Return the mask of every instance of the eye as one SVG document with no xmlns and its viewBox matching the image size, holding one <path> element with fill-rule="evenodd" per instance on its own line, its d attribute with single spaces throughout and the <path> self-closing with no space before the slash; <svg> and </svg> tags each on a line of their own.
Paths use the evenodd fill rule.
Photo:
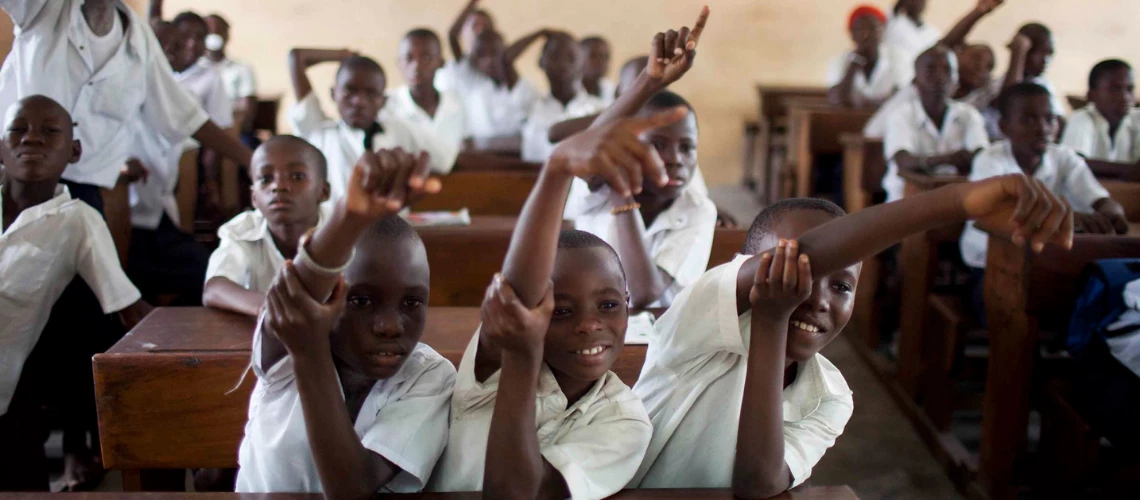
<svg viewBox="0 0 1140 500">
<path fill-rule="evenodd" d="M 684 153 L 689 153 L 693 152 L 696 148 L 695 144 L 686 143 L 682 143 L 680 146 L 680 150 Z"/>
<path fill-rule="evenodd" d="M 424 301 L 422 299 L 414 297 L 408 297 L 404 299 L 402 304 L 405 309 L 413 311 L 418 309 L 424 305 Z"/>
<path fill-rule="evenodd" d="M 572 314 L 572 310 L 570 308 L 562 307 L 555 307 L 552 313 L 552 318 L 564 318 L 568 317 Z"/>
<path fill-rule="evenodd" d="M 843 282 L 838 282 L 833 285 L 833 287 L 835 290 L 843 294 L 849 294 L 853 292 L 854 288 L 849 283 Z"/>
<path fill-rule="evenodd" d="M 272 182 L 272 175 L 264 174 L 263 175 L 259 175 L 257 178 L 257 182 L 260 184 L 267 184 L 271 182 Z"/>
<path fill-rule="evenodd" d="M 599 309 L 603 311 L 611 311 L 616 309 L 620 307 L 621 303 L 614 301 L 604 301 L 599 305 Z"/>
<path fill-rule="evenodd" d="M 347 305 L 351 308 L 358 309 L 362 309 L 370 307 L 373 303 L 372 299 L 366 296 L 349 296 L 346 301 Z"/>
<path fill-rule="evenodd" d="M 48 127 L 44 128 L 45 133 L 54 135 L 57 134 L 62 133 L 62 129 L 61 129 L 57 127 L 52 126 Z"/>
<path fill-rule="evenodd" d="M 297 181 L 302 181 L 307 179 L 307 175 L 303 172 L 293 172 L 291 175 L 291 179 Z"/>
</svg>

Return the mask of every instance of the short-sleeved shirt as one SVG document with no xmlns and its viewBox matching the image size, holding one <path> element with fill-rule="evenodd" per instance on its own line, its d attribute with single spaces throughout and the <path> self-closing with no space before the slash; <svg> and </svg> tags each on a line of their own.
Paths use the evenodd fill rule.
<svg viewBox="0 0 1140 500">
<path fill-rule="evenodd" d="M 643 400 L 653 422 L 654 434 L 647 454 L 631 486 L 645 488 L 731 488 L 739 425 L 748 425 L 739 418 L 744 392 L 751 332 L 751 313 L 736 314 L 736 275 L 749 256 L 739 256 L 731 262 L 708 271 L 678 296 L 671 307 L 654 325 L 657 337 L 650 343 L 642 372 L 633 390 Z M 852 393 L 839 370 L 819 353 L 798 365 L 796 379 L 782 392 L 784 458 L 793 478 L 792 487 L 802 484 L 810 475 L 813 468 L 841 434 L 853 411 Z"/>
<path fill-rule="evenodd" d="M 330 187 L 330 198 L 326 205 L 331 206 L 334 201 L 345 195 L 347 183 L 353 168 L 364 152 L 365 131 L 351 127 L 342 120 L 331 120 L 325 115 L 315 94 L 311 93 L 289 109 L 288 116 L 295 133 L 317 147 L 324 155 L 328 164 L 327 176 Z M 430 156 L 429 162 L 432 172 L 447 174 L 454 165 L 456 150 L 447 146 L 427 129 L 391 114 L 381 113 L 378 121 L 382 130 L 373 136 L 373 150 L 401 148 L 414 154 L 425 150 Z"/>
<path fill-rule="evenodd" d="M 430 116 L 414 100 L 407 85 L 389 91 L 387 95 L 388 99 L 381 113 L 390 114 L 418 125 L 432 132 L 439 140 L 442 146 L 446 146 L 445 158 L 452 158 L 451 164 L 460 151 L 464 139 L 468 137 L 466 112 L 461 99 L 453 92 L 439 92 L 439 99 L 434 116 Z"/>
<path fill-rule="evenodd" d="M 606 108 L 604 100 L 580 90 L 565 106 L 552 95 L 547 95 L 537 100 L 522 130 L 522 139 L 521 156 L 523 160 L 535 162 L 546 162 L 553 150 L 555 145 L 549 141 L 549 129 L 560 121 L 586 116 L 600 112 Z"/>
<path fill-rule="evenodd" d="M 879 47 L 879 58 L 869 77 L 862 71 L 857 71 L 852 82 L 853 89 L 859 96 L 868 101 L 881 102 L 890 97 L 896 89 L 904 86 L 909 82 L 902 80 L 902 72 L 899 66 L 903 64 L 901 56 L 894 50 L 884 45 Z M 829 87 L 839 84 L 843 79 L 852 60 L 855 56 L 854 51 L 848 51 L 834 60 L 830 65 L 827 76 L 827 83 Z"/>
<path fill-rule="evenodd" d="M 594 97 L 601 99 L 605 107 L 612 105 L 616 101 L 617 83 L 607 78 L 603 77 L 599 79 L 598 84 L 600 95 L 589 94 Z M 580 81 L 576 86 L 579 92 L 584 92 L 588 93 Z"/>
<path fill-rule="evenodd" d="M 514 135 L 519 134 L 538 96 L 532 85 L 521 76 L 513 87 L 495 83 L 492 79 L 474 69 L 465 59 L 461 62 L 449 62 L 435 74 L 435 85 L 438 90 L 454 92 L 459 95 L 465 107 L 467 119 L 468 135 L 479 138 Z"/>
<path fill-rule="evenodd" d="M 257 97 L 257 87 L 255 75 L 251 65 L 228 58 L 216 62 L 204 57 L 200 60 L 201 64 L 214 67 L 220 74 L 223 81 L 225 92 L 232 101 L 248 97 Z"/>
<path fill-rule="evenodd" d="M 1074 150 L 1079 154 L 1088 159 L 1122 163 L 1137 163 L 1140 159 L 1140 112 L 1133 110 L 1126 115 L 1118 126 L 1114 136 L 1109 136 L 1109 123 L 1096 108 L 1095 104 L 1090 104 L 1085 107 L 1072 113 L 1067 120 L 1064 133 L 1060 142 Z"/>
<path fill-rule="evenodd" d="M 25 209 L 0 236 L 0 415 L 5 414 L 20 377 L 24 363 L 36 344 L 50 316 L 53 305 L 76 275 L 80 275 L 95 294 L 105 314 L 121 310 L 139 300 L 141 295 L 122 270 L 110 233 L 103 219 L 93 208 L 78 200 L 72 199 L 66 187 L 56 186 L 54 198 Z M 0 193 L 0 221 L 3 216 L 3 199 Z"/>
<path fill-rule="evenodd" d="M 251 291 L 259 293 L 267 293 L 285 260 L 274 241 L 266 219 L 256 208 L 239 214 L 218 229 L 219 245 L 210 257 L 205 278 L 206 282 L 215 277 L 223 277 Z M 318 226 L 328 219 L 332 208 L 326 204 L 321 205 Z"/>
<path fill-rule="evenodd" d="M 900 170 L 893 158 L 899 152 L 906 151 L 918 158 L 952 153 L 961 150 L 976 151 L 988 146 L 984 120 L 979 112 L 973 106 L 955 101 L 950 102 L 941 128 L 930 118 L 917 98 L 898 106 L 888 118 L 884 142 L 884 153 L 889 162 L 887 171 L 883 178 L 882 185 L 887 194 L 887 201 L 895 201 L 902 198 L 904 182 L 898 174 Z"/>
<path fill-rule="evenodd" d="M 679 292 L 698 279 L 707 269 L 716 225 L 717 209 L 711 199 L 690 182 L 681 192 L 680 196 L 645 229 L 652 263 L 670 277 L 670 283 L 659 299 L 648 307 L 668 307 Z M 600 237 L 615 248 L 619 238 L 616 230 L 617 226 L 610 202 L 611 189 L 607 186 L 589 195 L 585 202 L 588 207 L 585 213 L 573 220 L 576 229 L 592 233 Z"/>
<path fill-rule="evenodd" d="M 130 124 L 139 120 L 170 144 L 178 144 L 202 127 L 209 118 L 190 94 L 179 85 L 153 32 L 122 0 L 114 1 L 117 14 L 126 19 L 125 36 L 115 53 L 101 68 L 97 68 L 85 19 L 81 11 L 83 0 L 0 0 L 0 6 L 16 24 L 13 46 L 0 71 L 0 110 L 4 110 L 21 98 L 38 94 L 50 97 L 68 110 L 76 123 L 75 137 L 85 148 L 79 162 L 69 165 L 62 176 L 70 181 L 112 188 L 116 183 L 134 137 Z"/>
<path fill-rule="evenodd" d="M 886 133 L 886 129 L 888 118 L 897 113 L 897 109 L 905 106 L 912 101 L 917 99 L 917 89 L 913 84 L 909 84 L 902 87 L 883 103 L 879 107 L 865 125 L 863 131 L 863 135 L 868 138 L 877 139 L 883 139 Z"/>
<path fill-rule="evenodd" d="M 574 500 L 602 499 L 616 493 L 626 486 L 641 462 L 652 431 L 642 403 L 613 372 L 608 372 L 571 406 L 545 362 L 538 379 L 536 423 L 540 451 L 544 459 L 562 474 Z M 476 380 L 474 372 L 475 356 L 480 337 L 477 331 L 465 352 L 459 368 L 451 409 L 450 440 L 428 488 L 433 491 L 477 491 L 482 489 L 488 438 L 501 372 L 496 372 L 481 383 Z M 515 443 L 499 443 L 501 447 Z"/>
<path fill-rule="evenodd" d="M 1051 192 L 1068 201 L 1074 212 L 1092 212 L 1094 203 L 1109 196 L 1108 192 L 1096 179 L 1084 159 L 1068 146 L 1050 144 L 1033 177 L 1041 181 Z M 1010 142 L 1006 140 L 991 145 L 975 157 L 969 179 L 975 181 L 1007 174 L 1025 174 L 1013 156 Z M 976 227 L 973 221 L 968 221 L 960 240 L 960 250 L 964 262 L 972 268 L 985 268 L 988 242 L 988 235 Z"/>
<path fill-rule="evenodd" d="M 914 77 L 914 64 L 918 56 L 924 51 L 934 46 L 942 39 L 943 35 L 941 31 L 925 21 L 920 26 L 909 15 L 898 13 L 892 13 L 888 18 L 883 37 L 883 43 L 897 52 L 900 56 L 902 62 L 899 67 L 901 81 L 910 82 Z"/>
<path fill-rule="evenodd" d="M 380 455 L 401 470 L 381 491 L 406 493 L 422 491 L 447 442 L 449 404 L 455 382 L 455 369 L 448 360 L 423 343 L 417 345 L 397 373 L 389 378 L 376 381 L 366 397 L 354 423 L 354 430 L 365 448 Z M 262 327 L 260 322 L 254 333 L 252 367 L 258 379 L 251 397 L 244 437 L 239 448 L 236 492 L 319 492 L 323 489 L 311 451 L 291 356 L 287 355 L 271 367 L 261 366 Z"/>
</svg>

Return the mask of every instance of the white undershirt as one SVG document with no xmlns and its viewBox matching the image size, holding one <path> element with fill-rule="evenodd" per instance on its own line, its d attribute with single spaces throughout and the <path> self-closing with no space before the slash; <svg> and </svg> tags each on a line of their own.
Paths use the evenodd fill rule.
<svg viewBox="0 0 1140 500">
<path fill-rule="evenodd" d="M 121 19 L 119 12 L 115 9 L 113 17 L 113 24 L 111 30 L 106 34 L 101 37 L 94 33 L 88 22 L 78 23 L 83 27 L 86 36 L 89 41 L 92 60 L 94 67 L 93 73 L 98 73 L 112 57 L 118 49 L 124 38 L 125 34 Z"/>
</svg>

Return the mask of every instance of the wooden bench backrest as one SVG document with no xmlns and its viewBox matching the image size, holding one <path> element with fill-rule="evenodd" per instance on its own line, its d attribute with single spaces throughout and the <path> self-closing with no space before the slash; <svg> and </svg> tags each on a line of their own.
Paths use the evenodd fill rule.
<svg viewBox="0 0 1140 500">
<path fill-rule="evenodd" d="M 788 98 L 826 98 L 828 89 L 824 87 L 790 86 L 772 86 L 760 85 L 758 89 L 761 116 L 770 124 L 775 124 L 778 117 L 787 115 L 787 106 L 786 102 Z"/>
<path fill-rule="evenodd" d="M 1121 204 L 1125 211 L 1128 220 L 1134 222 L 1140 222 L 1140 183 L 1136 182 L 1113 181 L 1101 181 L 1102 185 L 1109 191 L 1111 198 Z"/>
<path fill-rule="evenodd" d="M 253 130 L 258 131 L 264 130 L 275 136 L 278 132 L 278 126 L 277 122 L 280 105 L 280 97 L 269 99 L 258 99 L 255 114 L 253 121 Z"/>
<path fill-rule="evenodd" d="M 537 179 L 537 173 L 519 172 L 457 172 L 444 177 L 441 193 L 425 198 L 413 206 L 415 211 L 457 210 L 467 207 L 473 215 L 495 215 L 518 216 L 527 198 Z"/>
<path fill-rule="evenodd" d="M 747 229 L 732 229 L 718 228 L 714 234 L 713 243 L 708 264 L 707 269 L 711 269 L 725 263 L 732 261 L 736 254 L 742 251 L 747 235 Z"/>
<path fill-rule="evenodd" d="M 1039 325 L 1051 330 L 1066 331 L 1074 302 L 1083 284 L 1079 282 L 1080 273 L 1088 263 L 1102 259 L 1140 257 L 1140 238 L 1120 236 L 1098 236 L 1084 235 L 1076 239 L 1072 250 L 1068 251 L 1052 246 L 1047 247 L 1043 253 L 1032 258 L 1026 282 L 1028 293 L 1027 313 L 1036 316 Z"/>
</svg>

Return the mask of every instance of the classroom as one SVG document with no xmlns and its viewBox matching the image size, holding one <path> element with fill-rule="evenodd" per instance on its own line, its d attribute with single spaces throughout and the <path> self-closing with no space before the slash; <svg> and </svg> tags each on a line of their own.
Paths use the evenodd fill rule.
<svg viewBox="0 0 1140 500">
<path fill-rule="evenodd" d="M 577 0 L 325 0 L 0 0 L 0 110 L 0 500 L 59 498 L 134 500 L 345 498 L 799 499 L 1140 498 L 1140 174 L 1140 113 L 1131 62 L 1140 61 L 1139 3 L 1110 0 Z"/>
</svg>

